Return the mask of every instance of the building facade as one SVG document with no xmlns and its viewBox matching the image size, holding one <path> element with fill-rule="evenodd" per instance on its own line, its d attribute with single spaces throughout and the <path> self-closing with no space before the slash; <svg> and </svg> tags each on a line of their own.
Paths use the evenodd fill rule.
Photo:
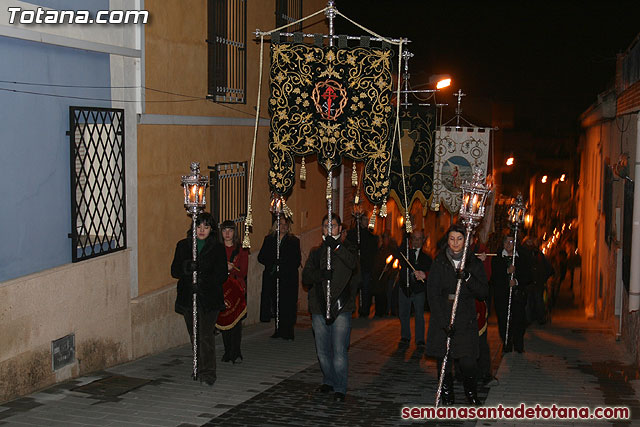
<svg viewBox="0 0 640 427">
<path fill-rule="evenodd" d="M 199 161 L 204 175 L 217 165 L 250 161 L 254 131 L 259 69 L 259 46 L 253 33 L 257 29 L 270 29 L 323 8 L 327 2 L 317 0 L 249 2 L 245 0 L 199 0 L 186 4 L 178 0 L 90 0 L 80 6 L 94 17 L 101 11 L 147 11 L 149 21 L 115 25 L 81 24 L 10 23 L 10 7 L 29 18 L 39 10 L 82 13 L 72 0 L 38 0 L 29 2 L 6 0 L 0 13 L 0 104 L 2 108 L 0 175 L 2 237 L 0 250 L 0 402 L 58 382 L 189 342 L 182 318 L 174 313 L 175 281 L 169 274 L 175 243 L 184 236 L 191 223 L 184 209 L 180 177 L 188 174 L 191 161 Z M 258 321 L 262 269 L 255 259 L 271 223 L 267 169 L 269 44 L 265 44 L 260 119 L 258 125 L 253 204 L 254 221 L 248 283 L 248 324 Z M 324 194 L 327 179 L 315 162 L 308 162 L 306 186 L 297 184 L 288 202 L 294 213 L 293 232 L 301 237 L 304 258 L 319 236 L 320 221 L 326 210 Z M 304 32 L 327 33 L 327 23 L 317 19 Z"/>
</svg>

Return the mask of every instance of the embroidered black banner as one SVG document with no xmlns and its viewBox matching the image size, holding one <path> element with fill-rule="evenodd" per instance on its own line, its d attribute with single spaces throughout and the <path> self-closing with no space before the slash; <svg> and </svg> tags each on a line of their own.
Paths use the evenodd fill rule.
<svg viewBox="0 0 640 427">
<path fill-rule="evenodd" d="M 432 194 L 434 163 L 435 107 L 417 107 L 400 110 L 400 121 L 402 148 L 402 154 L 404 165 L 401 165 L 399 143 L 395 145 L 392 159 L 390 180 L 391 184 L 391 196 L 402 210 L 410 208 L 416 199 L 422 203 L 423 209 L 427 208 L 427 203 Z M 405 175 L 408 206 L 405 206 L 404 188 L 402 184 L 402 168 Z"/>
<path fill-rule="evenodd" d="M 348 48 L 318 47 L 296 43 L 281 43 L 271 45 L 272 63 L 270 73 L 270 91 L 269 109 L 271 116 L 269 151 L 270 164 L 269 179 L 271 190 L 280 195 L 288 195 L 295 181 L 295 157 L 316 154 L 320 164 L 328 171 L 340 165 L 343 157 L 364 162 L 362 185 L 365 194 L 372 203 L 379 204 L 388 196 L 391 135 L 392 94 L 391 59 L 393 54 L 390 49 L 359 47 Z"/>
</svg>

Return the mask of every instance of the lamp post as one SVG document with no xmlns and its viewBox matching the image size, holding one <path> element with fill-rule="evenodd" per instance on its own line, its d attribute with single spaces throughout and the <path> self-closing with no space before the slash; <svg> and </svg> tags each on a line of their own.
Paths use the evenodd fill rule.
<svg viewBox="0 0 640 427">
<path fill-rule="evenodd" d="M 521 194 L 518 194 L 515 203 L 508 209 L 508 217 L 514 229 L 514 245 L 512 257 L 512 264 L 514 267 L 514 272 L 511 273 L 510 280 L 513 280 L 515 271 L 515 262 L 517 239 L 519 225 L 523 223 L 525 219 L 526 208 L 523 202 L 523 198 Z M 510 285 L 509 290 L 509 297 L 505 341 L 504 345 L 508 347 L 509 330 L 511 313 L 512 291 L 513 289 Z"/>
<path fill-rule="evenodd" d="M 192 162 L 190 167 L 191 169 L 191 174 L 186 176 L 182 176 L 181 181 L 184 192 L 184 206 L 188 213 L 192 218 L 192 261 L 197 261 L 197 240 L 196 224 L 198 214 L 202 212 L 206 205 L 206 189 L 209 183 L 208 178 L 200 175 L 199 162 Z M 192 321 L 193 327 L 192 331 L 193 361 L 192 379 L 197 380 L 198 376 L 198 353 L 197 330 L 198 325 L 197 308 L 197 294 L 195 290 L 197 286 L 197 270 L 194 270 L 192 276 L 192 308 Z"/>
<path fill-rule="evenodd" d="M 485 212 L 485 203 L 490 190 L 485 184 L 486 179 L 481 169 L 476 168 L 473 175 L 472 182 L 465 181 L 461 186 L 462 194 L 462 203 L 459 211 L 459 215 L 466 230 L 465 241 L 461 261 L 458 267 L 458 271 L 464 271 L 465 264 L 471 237 L 473 231 L 483 217 Z M 450 350 L 451 340 L 451 336 L 447 335 L 446 350 L 441 369 L 435 403 L 436 409 L 439 404 L 447 362 Z M 449 325 L 449 330 L 452 330 L 455 320 L 456 312 L 463 278 L 458 278 L 456 289 Z"/>
</svg>

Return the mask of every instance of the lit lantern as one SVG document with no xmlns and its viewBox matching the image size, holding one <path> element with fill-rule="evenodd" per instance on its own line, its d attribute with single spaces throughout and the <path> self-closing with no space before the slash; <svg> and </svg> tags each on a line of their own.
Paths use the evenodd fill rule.
<svg viewBox="0 0 640 427">
<path fill-rule="evenodd" d="M 476 169 L 471 183 L 465 181 L 460 187 L 462 191 L 462 202 L 459 213 L 460 218 L 465 226 L 468 224 L 473 227 L 483 218 L 485 209 L 485 204 L 487 196 L 490 191 L 485 184 L 485 179 L 481 169 Z"/>
<path fill-rule="evenodd" d="M 208 186 L 209 182 L 208 178 L 200 175 L 199 162 L 191 162 L 191 175 L 183 176 L 181 180 L 184 192 L 184 208 L 191 214 L 196 214 L 202 211 L 206 205 L 206 189 Z"/>
</svg>

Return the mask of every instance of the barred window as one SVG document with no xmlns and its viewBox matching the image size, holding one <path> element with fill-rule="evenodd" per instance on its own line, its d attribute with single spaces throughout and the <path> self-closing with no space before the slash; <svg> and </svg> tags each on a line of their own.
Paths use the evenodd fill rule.
<svg viewBox="0 0 640 427">
<path fill-rule="evenodd" d="M 276 0 L 276 27 L 278 28 L 282 26 L 301 19 L 302 17 L 302 0 Z M 302 32 L 302 22 L 293 26 L 288 27 L 285 32 Z"/>
<path fill-rule="evenodd" d="M 210 172 L 212 211 L 212 215 L 219 224 L 226 220 L 230 220 L 237 224 L 246 218 L 247 210 L 247 162 L 233 162 L 229 163 L 221 163 L 214 166 L 209 166 Z M 243 231 L 238 228 L 238 232 Z"/>
<path fill-rule="evenodd" d="M 223 103 L 246 103 L 246 17 L 247 13 L 246 0 L 208 0 L 208 92 L 207 99 Z"/>
<path fill-rule="evenodd" d="M 69 107 L 70 125 L 69 129 L 71 161 L 70 167 L 71 183 L 71 232 L 69 236 L 72 240 L 72 261 L 76 262 L 124 249 L 126 248 L 125 182 L 124 109 L 118 109 L 81 107 Z"/>
</svg>

